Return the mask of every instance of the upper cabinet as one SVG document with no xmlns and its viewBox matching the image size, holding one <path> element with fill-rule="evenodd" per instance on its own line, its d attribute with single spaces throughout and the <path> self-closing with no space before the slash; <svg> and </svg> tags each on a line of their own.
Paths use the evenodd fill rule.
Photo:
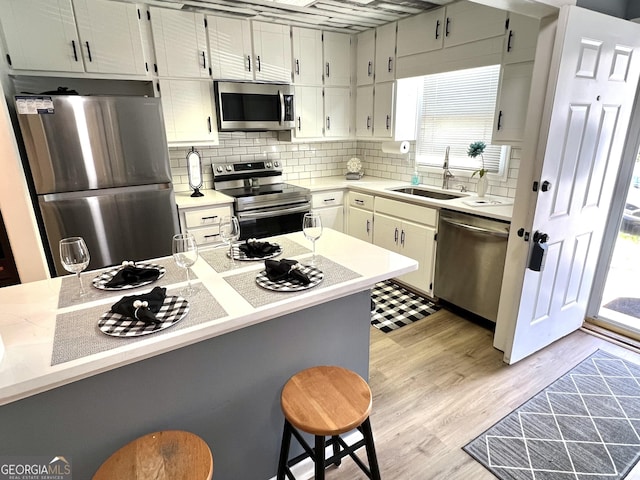
<svg viewBox="0 0 640 480">
<path fill-rule="evenodd" d="M 142 44 L 139 9 L 133 4 L 114 2 L 103 0 L 73 0 L 84 62 L 86 72 L 125 74 L 146 74 L 148 70 L 148 65 L 145 61 Z"/>
<path fill-rule="evenodd" d="M 444 47 L 450 47 L 488 38 L 504 35 L 506 27 L 507 13 L 506 11 L 471 2 L 464 1 L 450 4 L 445 7 L 444 34 L 443 39 Z"/>
<path fill-rule="evenodd" d="M 324 56 L 324 84 L 328 86 L 349 86 L 351 82 L 351 35 L 332 32 L 323 32 Z"/>
<path fill-rule="evenodd" d="M 255 80 L 266 81 L 274 81 L 291 82 L 291 76 L 292 70 L 291 66 L 292 58 L 290 30 L 290 26 L 253 21 L 252 24 L 253 33 L 254 71 L 254 76 Z"/>
<path fill-rule="evenodd" d="M 540 23 L 539 19 L 529 17 L 513 13 L 509 13 L 507 38 L 506 36 L 503 58 L 503 63 L 507 64 L 523 62 L 534 60 Z"/>
<path fill-rule="evenodd" d="M 85 72 L 128 74 L 147 74 L 143 50 L 138 9 L 132 4 L 109 2 L 105 0 L 49 0 L 3 0 L 0 4 L 0 14 L 7 50 L 7 59 L 12 69 L 69 72 Z"/>
<path fill-rule="evenodd" d="M 203 14 L 150 7 L 151 20 L 153 40 L 156 52 L 157 72 L 160 76 L 169 77 L 201 78 L 210 76 L 208 58 L 205 19 Z"/>
<path fill-rule="evenodd" d="M 293 81 L 295 84 L 312 85 L 322 85 L 323 77 L 323 66 L 322 68 L 323 56 L 322 31 L 313 29 L 292 27 L 293 67 Z"/>
<path fill-rule="evenodd" d="M 406 56 L 436 50 L 443 47 L 445 8 L 443 7 L 432 10 L 400 20 L 397 24 L 397 57 Z"/>
<path fill-rule="evenodd" d="M 251 40 L 250 22 L 247 20 L 234 18 L 207 16 L 210 57 L 213 78 L 217 80 L 252 80 L 254 67 Z"/>
<path fill-rule="evenodd" d="M 375 29 L 369 29 L 357 35 L 357 49 L 356 72 L 357 86 L 366 85 L 371 85 L 374 81 L 374 72 L 375 50 L 376 34 Z"/>
<path fill-rule="evenodd" d="M 396 22 L 392 22 L 376 28 L 375 57 L 375 82 L 385 82 L 395 80 L 396 33 L 397 27 Z"/>
</svg>

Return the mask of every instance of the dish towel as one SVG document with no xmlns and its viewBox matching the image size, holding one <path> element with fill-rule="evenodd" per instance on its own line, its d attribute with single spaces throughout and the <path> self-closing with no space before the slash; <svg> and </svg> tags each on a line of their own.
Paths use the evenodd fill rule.
<svg viewBox="0 0 640 480">
<path fill-rule="evenodd" d="M 310 279 L 300 269 L 300 264 L 295 260 L 289 260 L 285 259 L 279 260 L 274 260 L 266 259 L 265 264 L 266 274 L 269 280 L 273 281 L 288 280 L 296 281 L 304 285 L 308 285 L 310 283 Z"/>
<path fill-rule="evenodd" d="M 127 285 L 133 285 L 145 282 L 151 282 L 157 280 L 161 272 L 156 268 L 141 268 L 129 265 L 124 267 L 117 272 L 110 281 L 105 284 L 106 287 L 111 288 L 115 288 Z"/>
<path fill-rule="evenodd" d="M 162 322 L 156 316 L 163 304 L 166 297 L 166 288 L 162 287 L 155 287 L 152 291 L 146 294 L 126 296 L 122 298 L 111 307 L 111 312 L 120 314 L 126 317 L 140 321 L 146 324 L 157 324 Z"/>
<path fill-rule="evenodd" d="M 279 249 L 278 245 L 272 244 L 268 242 L 260 242 L 253 240 L 248 240 L 244 243 L 238 246 L 239 250 L 245 254 L 249 258 L 262 258 L 271 254 L 275 252 Z"/>
</svg>

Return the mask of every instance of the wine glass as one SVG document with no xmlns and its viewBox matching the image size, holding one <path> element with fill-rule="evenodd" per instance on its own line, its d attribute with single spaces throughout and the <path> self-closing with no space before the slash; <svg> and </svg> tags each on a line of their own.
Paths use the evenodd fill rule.
<svg viewBox="0 0 640 480">
<path fill-rule="evenodd" d="M 305 237 L 312 242 L 313 248 L 313 254 L 311 264 L 316 265 L 315 243 L 317 239 L 321 236 L 322 232 L 322 224 L 320 215 L 316 213 L 305 213 L 303 219 L 303 232 Z"/>
<path fill-rule="evenodd" d="M 84 239 L 81 237 L 67 237 L 69 238 L 64 238 L 59 241 L 60 258 L 64 269 L 71 273 L 75 273 L 78 278 L 80 287 L 79 296 L 85 295 L 86 291 L 83 284 L 81 276 L 81 272 L 86 269 L 90 262 L 90 255 Z"/>
<path fill-rule="evenodd" d="M 222 218 L 220 225 L 220 235 L 222 240 L 225 244 L 229 244 L 229 254 L 231 261 L 232 266 L 235 266 L 235 261 L 233 253 L 233 242 L 237 241 L 240 237 L 240 228 L 239 223 L 237 217 L 233 216 L 226 216 Z"/>
<path fill-rule="evenodd" d="M 178 234 L 173 236 L 172 247 L 173 258 L 178 266 L 185 269 L 187 281 L 187 287 L 182 291 L 183 295 L 190 295 L 194 293 L 191 283 L 189 273 L 189 268 L 195 263 L 198 258 L 198 247 L 195 238 L 192 234 L 187 233 L 185 234 Z"/>
</svg>

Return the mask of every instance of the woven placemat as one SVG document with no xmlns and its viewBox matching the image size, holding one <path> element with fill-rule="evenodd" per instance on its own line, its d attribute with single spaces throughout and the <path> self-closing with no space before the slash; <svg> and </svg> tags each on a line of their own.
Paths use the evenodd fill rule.
<svg viewBox="0 0 640 480">
<path fill-rule="evenodd" d="M 121 297 L 125 295 L 133 294 L 157 285 L 164 286 L 178 283 L 186 281 L 186 275 L 185 270 L 177 266 L 173 258 L 166 258 L 151 262 L 161 266 L 166 269 L 165 275 L 156 282 L 133 289 L 119 290 L 101 290 L 93 287 L 92 283 L 93 279 L 108 268 L 102 269 L 81 274 L 84 286 L 87 293 L 80 298 L 78 295 L 79 291 L 79 285 L 78 280 L 75 275 L 63 277 L 59 297 L 58 308 L 62 308 L 79 304 L 112 297 Z M 198 278 L 190 269 L 190 277 L 192 280 Z"/>
<path fill-rule="evenodd" d="M 250 261 L 235 261 L 235 266 L 232 265 L 231 260 L 227 254 L 229 247 L 220 247 L 213 249 L 200 251 L 200 255 L 216 272 L 221 273 L 234 269 L 247 267 L 254 263 L 259 263 L 264 261 L 260 259 L 254 262 Z M 274 258 L 276 259 L 289 258 L 309 253 L 311 250 L 305 247 L 300 244 L 285 237 L 272 237 L 267 240 L 272 243 L 278 243 L 282 249 L 282 253 Z"/>
<path fill-rule="evenodd" d="M 131 338 L 111 337 L 101 332 L 98 328 L 98 321 L 100 316 L 111 308 L 111 304 L 75 311 L 57 315 L 53 345 L 51 365 L 55 365 L 101 352 L 142 340 L 149 337 L 145 336 Z M 189 311 L 186 317 L 171 327 L 153 334 L 154 337 L 202 323 L 224 317 L 227 313 L 204 286 L 200 282 L 192 285 L 196 293 L 188 296 L 189 306 Z M 180 288 L 167 290 L 167 295 L 180 295 Z M 130 290 L 124 295 L 131 295 Z"/>
<path fill-rule="evenodd" d="M 260 269 L 227 277 L 225 279 L 238 293 L 254 307 L 259 307 L 280 301 L 284 299 L 303 294 L 310 290 L 304 290 L 296 292 L 281 292 L 264 289 L 256 284 L 256 276 Z M 324 274 L 324 278 L 322 282 L 312 289 L 319 289 L 324 288 L 361 277 L 361 275 L 322 256 L 317 256 L 316 267 L 320 269 Z M 312 259 L 310 258 L 300 259 L 301 263 L 305 264 Z"/>
</svg>

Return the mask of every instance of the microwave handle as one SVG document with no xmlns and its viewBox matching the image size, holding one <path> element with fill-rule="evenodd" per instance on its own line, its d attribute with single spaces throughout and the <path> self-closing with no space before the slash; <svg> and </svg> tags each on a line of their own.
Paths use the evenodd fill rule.
<svg viewBox="0 0 640 480">
<path fill-rule="evenodd" d="M 280 119 L 279 123 L 282 125 L 285 119 L 285 109 L 284 96 L 282 91 L 278 90 L 279 99 L 280 105 Z"/>
</svg>

